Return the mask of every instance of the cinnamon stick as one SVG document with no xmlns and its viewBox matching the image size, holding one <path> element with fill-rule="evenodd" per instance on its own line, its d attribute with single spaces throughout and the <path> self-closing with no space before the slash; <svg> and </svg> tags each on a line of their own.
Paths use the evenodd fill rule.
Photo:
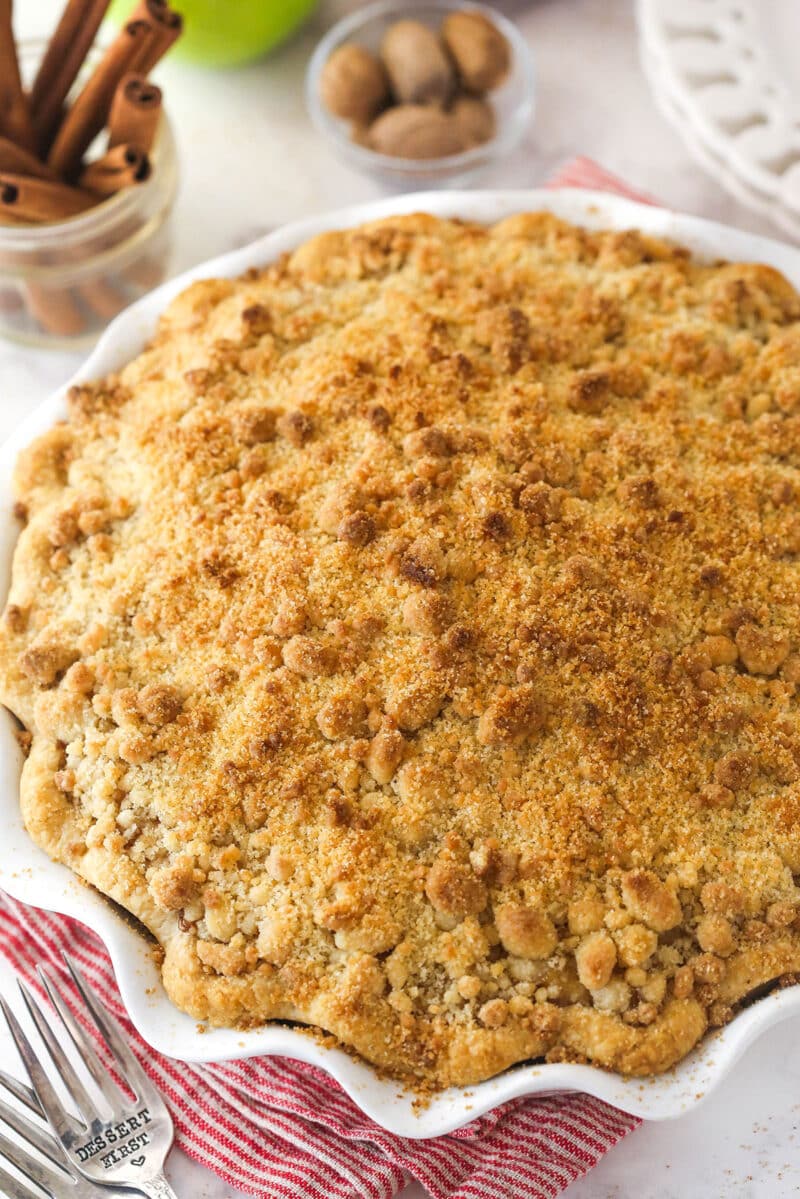
<svg viewBox="0 0 800 1199">
<path fill-rule="evenodd" d="M 160 118 L 162 101 L 161 89 L 140 75 L 130 74 L 122 79 L 116 90 L 109 117 L 109 148 L 125 143 L 131 145 L 147 154 L 151 149 Z"/>
<path fill-rule="evenodd" d="M 6 138 L 0 136 L 0 171 L 32 176 L 37 178 L 55 180 L 55 174 L 31 152 Z"/>
<path fill-rule="evenodd" d="M 122 278 L 139 289 L 150 290 L 162 282 L 166 274 L 166 267 L 163 259 L 155 257 L 148 253 L 141 258 L 132 263 L 121 272 Z"/>
<path fill-rule="evenodd" d="M 10 140 L 30 150 L 35 150 L 34 132 L 27 100 L 23 91 L 12 25 L 12 0 L 0 0 L 0 132 Z"/>
<path fill-rule="evenodd" d="M 0 211 L 9 214 L 12 219 L 35 223 L 60 221 L 84 211 L 96 203 L 95 196 L 62 183 L 15 174 L 0 172 Z"/>
<path fill-rule="evenodd" d="M 9 226 L 22 226 L 30 223 L 22 218 L 18 218 L 13 215 L 12 211 L 3 204 L 0 199 L 0 225 Z M 2 196 L 2 189 L 0 189 L 0 197 Z"/>
<path fill-rule="evenodd" d="M 7 287 L 0 290 L 0 312 L 7 313 L 16 313 L 22 308 L 23 304 L 22 298 L 18 290 L 12 287 Z"/>
<path fill-rule="evenodd" d="M 130 69 L 132 61 L 139 53 L 143 44 L 152 37 L 152 27 L 142 20 L 128 22 L 111 44 L 65 118 L 57 133 L 48 156 L 48 164 L 63 178 L 71 180 L 77 173 L 83 154 L 106 122 L 115 91 L 121 79 Z"/>
<path fill-rule="evenodd" d="M 80 284 L 77 288 L 78 293 L 96 316 L 104 322 L 108 322 L 122 310 L 127 305 L 128 301 L 125 296 L 107 277 L 98 277 Z"/>
<path fill-rule="evenodd" d="M 123 144 L 110 149 L 105 155 L 89 164 L 82 173 L 79 179 L 79 187 L 98 196 L 106 197 L 116 193 L 121 189 L 146 180 L 150 173 L 150 165 L 146 154 L 133 145 Z"/>
<path fill-rule="evenodd" d="M 64 102 L 94 41 L 98 29 L 111 0 L 67 0 L 66 6 L 44 54 L 30 92 L 30 107 L 39 152 L 43 153 L 48 149 L 60 121 Z"/>
<path fill-rule="evenodd" d="M 150 39 L 141 46 L 130 67 L 132 71 L 146 76 L 166 53 L 182 33 L 183 19 L 178 13 L 171 9 L 166 0 L 140 0 L 131 15 L 131 20 L 145 20 L 150 24 L 152 31 Z"/>
<path fill-rule="evenodd" d="M 69 290 L 46 289 L 37 284 L 29 282 L 26 289 L 26 304 L 32 317 L 47 332 L 60 337 L 74 337 L 85 331 L 86 321 L 79 305 Z"/>
</svg>

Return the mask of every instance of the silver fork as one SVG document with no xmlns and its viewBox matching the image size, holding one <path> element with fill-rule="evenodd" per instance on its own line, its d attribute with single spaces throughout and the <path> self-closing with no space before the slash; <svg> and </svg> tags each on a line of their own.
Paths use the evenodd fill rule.
<svg viewBox="0 0 800 1199">
<path fill-rule="evenodd" d="M 113 1059 L 119 1075 L 135 1099 L 132 1103 L 115 1084 L 90 1041 L 77 1022 L 55 984 L 40 967 L 39 974 L 52 1005 L 103 1100 L 107 1114 L 100 1116 L 97 1102 L 85 1088 L 29 989 L 20 981 L 22 995 L 54 1068 L 48 1073 L 7 1003 L 0 996 L 0 1005 L 29 1076 L 37 1100 L 71 1167 L 88 1182 L 137 1191 L 151 1199 L 177 1199 L 162 1170 L 174 1136 L 172 1119 L 162 1097 L 142 1069 L 127 1044 L 120 1026 L 96 998 L 69 957 L 65 957 L 68 970 Z M 64 1107 L 50 1079 L 53 1073 L 61 1080 L 81 1117 L 77 1121 Z"/>
<path fill-rule="evenodd" d="M 29 1153 L 26 1147 L 9 1139 L 0 1128 L 0 1159 L 14 1165 L 27 1181 L 38 1185 L 53 1199 L 97 1199 L 98 1188 L 75 1173 L 69 1166 L 59 1143 L 40 1123 L 34 1123 L 23 1113 L 0 1099 L 0 1119 L 45 1158 L 46 1163 Z M 39 1191 L 7 1173 L 0 1164 L 0 1191 L 6 1199 L 42 1199 Z M 43 1119 L 35 1094 L 26 1087 L 0 1070 L 0 1085 L 10 1092 L 30 1110 Z M 129 1192 L 108 1189 L 107 1195 L 116 1195 L 118 1199 L 129 1199 Z"/>
</svg>

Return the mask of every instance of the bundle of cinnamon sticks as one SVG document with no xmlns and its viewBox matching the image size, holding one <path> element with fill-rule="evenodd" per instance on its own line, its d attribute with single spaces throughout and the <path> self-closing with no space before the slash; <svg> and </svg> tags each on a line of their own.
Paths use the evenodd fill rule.
<svg viewBox="0 0 800 1199">
<path fill-rule="evenodd" d="M 138 0 L 129 20 L 107 48 L 81 88 L 70 97 L 111 0 L 69 0 L 42 59 L 30 90 L 24 90 L 12 27 L 12 0 L 0 0 L 0 222 L 14 224 L 55 222 L 85 211 L 118 191 L 146 180 L 150 172 L 149 155 L 158 127 L 163 95 L 146 76 L 180 36 L 183 21 L 166 0 Z M 104 151 L 90 162 L 85 157 L 105 127 L 109 131 Z"/>
</svg>

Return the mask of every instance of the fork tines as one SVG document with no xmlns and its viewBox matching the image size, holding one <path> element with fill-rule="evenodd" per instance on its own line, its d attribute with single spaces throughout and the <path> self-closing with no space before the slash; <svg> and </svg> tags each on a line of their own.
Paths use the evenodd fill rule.
<svg viewBox="0 0 800 1199">
<path fill-rule="evenodd" d="M 13 1012 L 0 994 L 0 1006 L 36 1093 L 10 1079 L 7 1085 L 35 1111 L 43 1110 L 57 1135 L 62 1138 L 78 1133 L 80 1125 L 62 1104 L 46 1071 Z M 65 957 L 67 967 L 96 1027 L 112 1056 L 122 1082 L 137 1100 L 154 1102 L 154 1087 L 128 1046 L 118 1024 L 91 991 L 69 957 Z M 119 1104 L 121 1093 L 93 1044 L 80 1025 L 54 981 L 39 965 L 37 971 L 47 995 L 97 1089 L 112 1108 Z M 18 980 L 18 986 L 39 1035 L 85 1126 L 89 1126 L 97 1115 L 97 1104 L 78 1076 L 36 999 L 22 980 Z M 161 1097 L 156 1095 L 155 1102 L 163 1108 Z"/>
<path fill-rule="evenodd" d="M 70 960 L 65 958 L 72 978 L 98 1030 L 114 1058 L 122 1079 L 136 1099 L 144 1099 L 154 1088 L 126 1043 L 117 1023 L 100 1004 Z M 63 1106 L 49 1077 L 12 1010 L 0 995 L 0 1005 L 44 1111 L 57 1135 L 63 1138 L 78 1130 L 77 1122 Z M 24 982 L 17 981 L 27 1009 L 62 1082 L 76 1107 L 84 1125 L 89 1126 L 97 1114 L 97 1104 L 87 1090 L 60 1044 L 35 998 Z M 119 1102 L 121 1094 L 101 1060 L 93 1044 L 72 1013 L 58 988 L 41 966 L 37 971 L 60 1021 L 78 1052 L 82 1062 L 102 1096 L 112 1107 Z"/>
<path fill-rule="evenodd" d="M 42 1162 L 22 1145 L 9 1139 L 0 1128 L 0 1158 L 14 1166 L 31 1183 L 36 1184 L 55 1199 L 75 1194 L 76 1189 L 72 1175 L 65 1171 L 65 1160 L 57 1143 L 43 1129 L 32 1122 L 28 1117 L 0 1099 L 0 1120 L 48 1160 Z M 40 1199 L 40 1192 L 8 1174 L 0 1164 L 0 1192 L 7 1199 Z M 36 1105 L 35 1097 L 21 1085 L 0 1071 L 0 1082 L 30 1106 Z"/>
<path fill-rule="evenodd" d="M 40 968 L 38 973 L 55 1015 L 47 1013 L 22 980 L 18 983 L 28 1013 L 47 1052 L 39 1056 L 9 1005 L 0 997 L 0 1005 L 32 1085 L 33 1095 L 18 1084 L 10 1084 L 22 1102 L 45 1116 L 64 1156 L 64 1164 L 71 1170 L 68 1180 L 74 1189 L 79 1175 L 84 1183 L 130 1186 L 141 1191 L 157 1187 L 159 1196 L 175 1196 L 163 1174 L 163 1164 L 173 1141 L 173 1124 L 168 1108 L 127 1044 L 122 1028 L 94 995 L 68 956 L 66 963 L 83 1005 L 71 1008 L 53 977 Z M 87 1017 L 94 1025 L 112 1061 L 112 1070 L 102 1061 L 90 1036 L 81 1024 L 80 1013 L 83 1006 Z M 75 1065 L 65 1050 L 66 1041 L 71 1041 L 85 1073 Z M 63 1104 L 58 1088 L 59 1083 L 67 1094 L 73 1111 Z M 28 1130 L 28 1119 L 15 1113 Z M 6 1147 L 0 1139 L 0 1157 Z"/>
</svg>

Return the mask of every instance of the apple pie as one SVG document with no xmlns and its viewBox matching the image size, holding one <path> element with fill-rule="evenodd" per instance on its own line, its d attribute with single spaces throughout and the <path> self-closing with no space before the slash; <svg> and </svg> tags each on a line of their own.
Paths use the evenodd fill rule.
<svg viewBox="0 0 800 1199">
<path fill-rule="evenodd" d="M 286 1018 L 322 1029 L 393 1076 L 430 1087 L 474 1083 L 524 1059 L 584 1061 L 632 1075 L 664 1071 L 764 985 L 788 978 L 800 964 L 800 299 L 780 273 L 763 265 L 696 261 L 684 248 L 631 231 L 591 232 L 538 212 L 486 226 L 416 214 L 324 234 L 257 272 L 195 283 L 169 306 L 145 351 L 116 375 L 71 389 L 68 416 L 21 455 L 15 480 L 21 528 L 0 639 L 0 695 L 31 736 L 20 788 L 26 825 L 40 847 L 139 918 L 163 947 L 163 982 L 175 1003 L 201 1022 L 247 1028 Z"/>
</svg>

